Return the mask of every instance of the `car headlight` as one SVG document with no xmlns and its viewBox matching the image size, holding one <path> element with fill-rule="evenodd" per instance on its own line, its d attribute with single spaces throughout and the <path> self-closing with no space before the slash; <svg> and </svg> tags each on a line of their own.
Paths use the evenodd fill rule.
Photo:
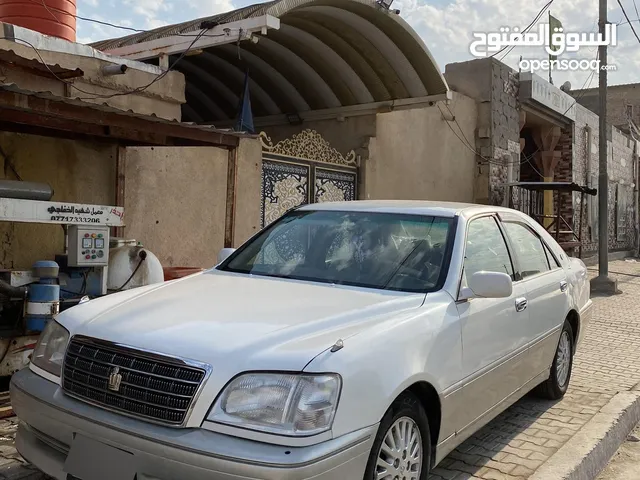
<svg viewBox="0 0 640 480">
<path fill-rule="evenodd" d="M 276 434 L 294 436 L 309 436 L 329 430 L 333 423 L 341 388 L 341 377 L 335 374 L 326 374 L 318 375 L 253 373 L 242 375 L 232 381 L 222 393 L 208 417 L 210 421 Z"/>
<path fill-rule="evenodd" d="M 69 339 L 69 332 L 56 321 L 50 320 L 41 334 L 33 353 L 31 361 L 34 365 L 56 376 L 61 376 L 65 350 Z"/>
</svg>

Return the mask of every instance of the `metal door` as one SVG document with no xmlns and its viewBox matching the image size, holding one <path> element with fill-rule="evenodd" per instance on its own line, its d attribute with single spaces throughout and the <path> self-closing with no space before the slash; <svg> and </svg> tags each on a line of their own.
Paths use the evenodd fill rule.
<svg viewBox="0 0 640 480">
<path fill-rule="evenodd" d="M 356 156 L 353 151 L 344 156 L 334 149 L 318 132 L 307 129 L 274 145 L 269 137 L 263 131 L 260 135 L 263 148 L 263 157 L 261 191 L 261 227 L 269 225 L 290 209 L 305 204 L 332 201 L 351 201 L 357 199 L 357 165 Z"/>
</svg>

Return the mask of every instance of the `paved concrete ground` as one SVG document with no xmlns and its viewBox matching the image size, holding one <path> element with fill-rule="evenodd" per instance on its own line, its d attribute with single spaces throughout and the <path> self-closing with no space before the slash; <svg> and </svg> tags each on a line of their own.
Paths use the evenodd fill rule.
<svg viewBox="0 0 640 480">
<path fill-rule="evenodd" d="M 598 480 L 637 480 L 640 476 L 640 424 L 620 448 L 606 469 L 598 476 Z"/>
<path fill-rule="evenodd" d="M 598 416 L 616 413 L 618 407 L 614 397 L 621 392 L 629 392 L 640 385 L 640 263 L 625 261 L 611 262 L 610 271 L 639 276 L 616 275 L 624 294 L 611 297 L 595 298 L 595 313 L 584 342 L 575 358 L 574 371 L 570 387 L 564 399 L 558 402 L 543 401 L 530 397 L 526 397 L 497 418 L 445 459 L 433 473 L 431 480 L 524 480 L 529 478 L 560 480 L 557 475 L 547 473 L 559 464 L 567 465 L 566 454 L 573 450 L 571 439 L 577 440 L 576 444 L 590 452 L 605 436 L 590 435 L 588 423 L 595 419 L 597 424 Z M 0 423 L 0 479 L 25 480 L 45 479 L 20 459 L 11 445 L 15 429 L 15 419 Z M 593 479 L 603 465 L 599 465 L 596 472 L 587 478 Z M 589 480 L 581 475 L 580 479 Z"/>
</svg>

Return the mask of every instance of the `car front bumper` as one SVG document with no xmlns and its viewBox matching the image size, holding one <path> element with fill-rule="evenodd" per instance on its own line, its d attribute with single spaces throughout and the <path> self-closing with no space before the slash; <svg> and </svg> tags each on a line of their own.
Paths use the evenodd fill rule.
<svg viewBox="0 0 640 480">
<path fill-rule="evenodd" d="M 159 480 L 178 479 L 201 480 L 361 480 L 378 425 L 315 445 L 306 447 L 284 447 L 237 438 L 201 429 L 177 429 L 155 425 L 116 414 L 65 396 L 59 386 L 35 374 L 28 369 L 24 369 L 13 376 L 11 384 L 12 405 L 20 421 L 16 442 L 17 449 L 24 458 L 47 474 L 59 480 L 68 480 L 65 465 L 74 437 L 78 435 L 131 454 L 135 462 L 136 480 Z"/>
</svg>

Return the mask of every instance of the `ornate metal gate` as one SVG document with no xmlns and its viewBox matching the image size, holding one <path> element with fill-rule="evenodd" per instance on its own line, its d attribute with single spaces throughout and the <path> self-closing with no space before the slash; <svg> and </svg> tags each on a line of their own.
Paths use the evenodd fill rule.
<svg viewBox="0 0 640 480">
<path fill-rule="evenodd" d="M 263 148 L 263 159 L 261 193 L 261 215 L 262 227 L 270 224 L 291 208 L 304 204 L 332 201 L 349 201 L 357 199 L 357 159 L 353 150 L 344 156 L 334 149 L 318 132 L 307 129 L 274 145 L 269 137 L 263 131 L 260 135 Z"/>
</svg>

